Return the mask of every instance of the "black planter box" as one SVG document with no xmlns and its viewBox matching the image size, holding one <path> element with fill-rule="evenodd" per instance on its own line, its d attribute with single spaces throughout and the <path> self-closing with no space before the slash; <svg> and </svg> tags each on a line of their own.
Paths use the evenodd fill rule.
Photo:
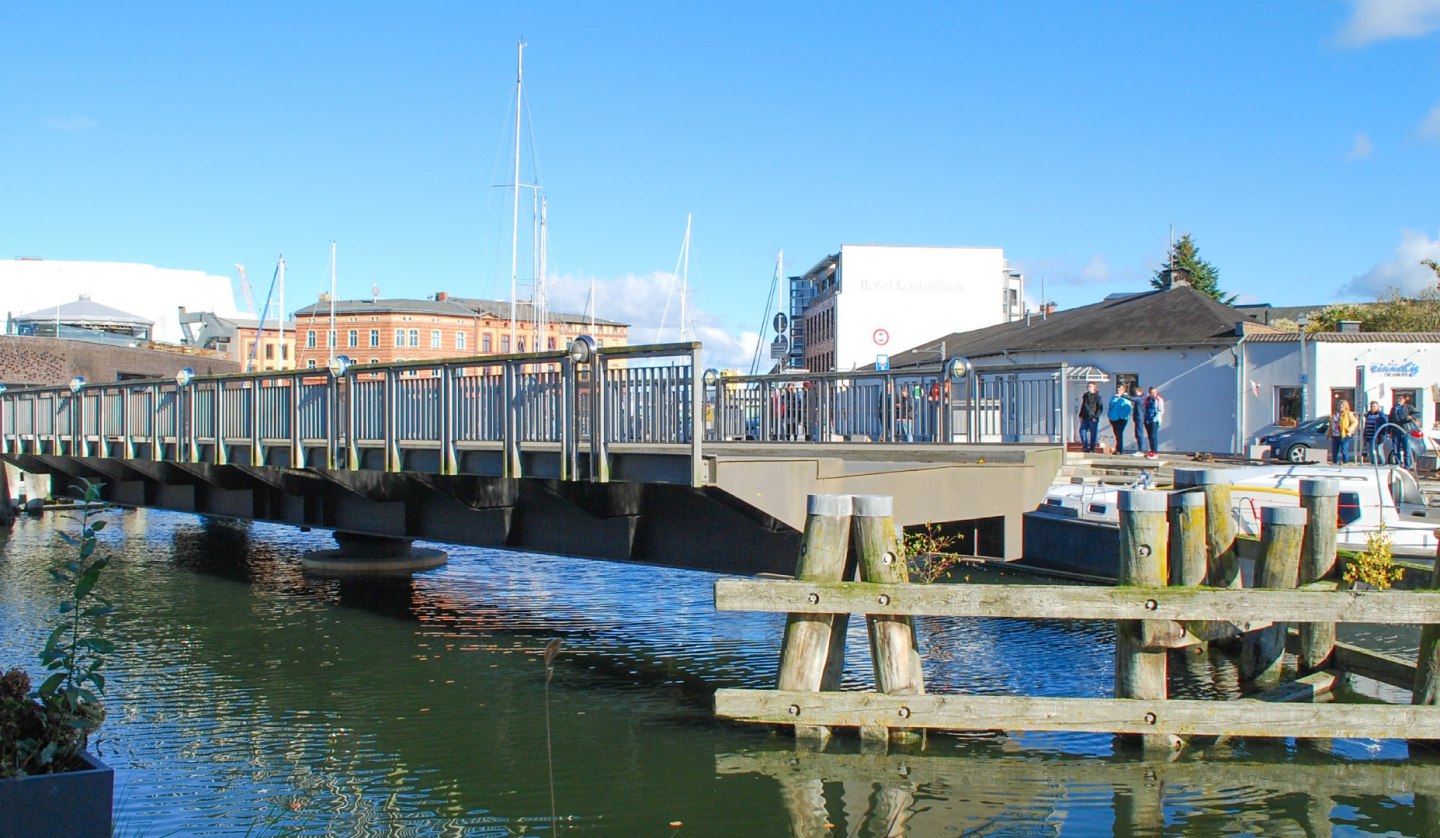
<svg viewBox="0 0 1440 838">
<path fill-rule="evenodd" d="M 112 805 L 114 770 L 83 750 L 78 756 L 86 768 L 56 774 L 40 775 L 11 780 L 0 780 L 0 838 L 53 838 L 57 836 L 80 838 L 109 838 L 112 833 Z"/>
</svg>

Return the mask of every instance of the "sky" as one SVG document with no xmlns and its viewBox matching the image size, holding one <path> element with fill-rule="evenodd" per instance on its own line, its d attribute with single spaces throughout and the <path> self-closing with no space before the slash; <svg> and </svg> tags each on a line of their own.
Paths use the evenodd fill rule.
<svg viewBox="0 0 1440 838">
<path fill-rule="evenodd" d="M 1413 292 L 1435 278 L 1417 263 L 1440 253 L 1440 0 L 1168 3 L 770 3 L 268 2 L 0 2 L 0 257 L 139 262 L 236 278 L 240 262 L 262 298 L 283 254 L 290 312 L 330 289 L 330 242 L 336 242 L 335 284 L 340 298 L 452 295 L 508 299 L 510 286 L 515 80 L 517 41 L 526 42 L 521 183 L 542 185 L 546 203 L 546 283 L 552 309 L 583 312 L 593 288 L 598 316 L 633 324 L 631 342 L 677 337 L 676 269 L 689 215 L 688 319 L 714 365 L 747 367 L 782 250 L 785 274 L 798 274 L 845 243 L 1001 247 L 1036 304 L 1042 296 L 1066 308 L 1145 288 L 1174 235 L 1190 233 L 1230 294 L 1278 305 L 1373 299 L 1390 288 Z M 521 298 L 536 272 L 528 247 L 521 247 Z M 532 237 L 528 188 L 520 239 Z"/>
</svg>

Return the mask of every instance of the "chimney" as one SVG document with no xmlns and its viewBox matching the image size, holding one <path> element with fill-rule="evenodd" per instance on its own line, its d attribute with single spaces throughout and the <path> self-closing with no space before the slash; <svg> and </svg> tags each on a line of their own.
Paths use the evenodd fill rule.
<svg viewBox="0 0 1440 838">
<path fill-rule="evenodd" d="M 448 299 L 448 293 L 444 291 L 439 291 L 435 293 L 435 301 L 444 301 Z"/>
<path fill-rule="evenodd" d="M 1337 326 L 1340 333 L 1359 333 L 1361 330 L 1361 322 L 1357 320 L 1339 320 Z"/>
<path fill-rule="evenodd" d="M 1178 286 L 1191 287 L 1191 273 L 1188 269 L 1181 267 L 1167 269 L 1164 273 L 1166 280 L 1166 289 Z"/>
<path fill-rule="evenodd" d="M 1058 306 L 1053 302 L 1047 302 L 1044 307 L 1044 312 L 1046 316 L 1055 312 Z"/>
</svg>

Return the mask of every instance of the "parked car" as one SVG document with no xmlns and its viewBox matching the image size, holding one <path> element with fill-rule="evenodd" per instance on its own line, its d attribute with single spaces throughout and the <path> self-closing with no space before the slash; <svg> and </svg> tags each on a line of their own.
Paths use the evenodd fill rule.
<svg viewBox="0 0 1440 838">
<path fill-rule="evenodd" d="M 1270 426 L 1262 430 L 1256 443 L 1270 446 L 1270 458 L 1295 463 L 1302 463 L 1327 457 L 1330 443 L 1328 435 L 1329 416 L 1304 421 L 1292 427 Z M 1407 438 L 1412 463 L 1418 463 L 1420 456 L 1440 450 L 1440 430 L 1425 432 L 1415 429 Z M 1394 450 L 1393 438 L 1388 432 L 1378 442 L 1376 448 L 1377 459 L 1383 463 L 1400 462 Z M 1368 452 L 1357 450 L 1351 452 L 1358 461 L 1360 455 Z M 1320 453 L 1312 458 L 1311 449 Z M 1357 439 L 1357 443 L 1363 450 L 1363 442 Z"/>
</svg>

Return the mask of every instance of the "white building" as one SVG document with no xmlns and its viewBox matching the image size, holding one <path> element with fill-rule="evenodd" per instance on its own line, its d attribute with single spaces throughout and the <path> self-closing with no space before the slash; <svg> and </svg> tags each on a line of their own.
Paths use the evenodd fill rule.
<svg viewBox="0 0 1440 838">
<path fill-rule="evenodd" d="M 38 259 L 0 260 L 0 284 L 5 300 L 6 314 L 15 315 L 50 308 L 88 296 L 97 300 L 106 300 L 154 323 L 152 339 L 178 344 L 183 337 L 177 313 L 181 307 L 194 311 L 211 311 L 224 316 L 239 314 L 229 278 L 207 274 L 202 271 L 171 269 L 136 263 L 57 261 Z"/>
<path fill-rule="evenodd" d="M 1001 248 L 843 245 L 839 253 L 825 258 L 803 276 L 791 277 L 792 358 L 811 371 L 849 370 L 877 363 L 897 348 L 913 347 L 929 337 L 954 329 L 969 330 L 1017 319 L 1023 311 L 1023 279 L 1009 270 Z"/>
</svg>

